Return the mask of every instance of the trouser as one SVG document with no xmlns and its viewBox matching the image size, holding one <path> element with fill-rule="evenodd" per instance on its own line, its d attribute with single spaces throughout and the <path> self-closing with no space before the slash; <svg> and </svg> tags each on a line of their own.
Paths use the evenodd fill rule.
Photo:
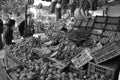
<svg viewBox="0 0 120 80">
<path fill-rule="evenodd" d="M 56 8 L 56 18 L 57 20 L 61 19 L 61 8 Z"/>
<path fill-rule="evenodd" d="M 4 48 L 3 47 L 2 36 L 2 34 L 0 34 L 0 49 Z"/>
</svg>

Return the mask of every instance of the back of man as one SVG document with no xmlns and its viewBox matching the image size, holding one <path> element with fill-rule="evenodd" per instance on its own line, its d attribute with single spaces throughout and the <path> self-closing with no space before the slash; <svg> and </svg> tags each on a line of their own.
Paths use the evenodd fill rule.
<svg viewBox="0 0 120 80">
<path fill-rule="evenodd" d="M 0 20 L 0 49 L 4 48 L 3 47 L 2 39 L 3 27 L 3 22 L 1 18 Z"/>
</svg>

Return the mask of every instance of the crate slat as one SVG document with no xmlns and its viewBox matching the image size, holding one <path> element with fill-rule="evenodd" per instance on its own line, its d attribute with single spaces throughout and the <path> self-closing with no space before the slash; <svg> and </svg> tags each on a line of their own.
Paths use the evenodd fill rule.
<svg viewBox="0 0 120 80">
<path fill-rule="evenodd" d="M 101 63 L 109 60 L 118 56 L 119 54 L 120 56 L 120 49 L 116 44 L 115 42 L 111 43 L 110 43 L 104 46 L 102 46 L 104 47 L 96 52 L 92 53 L 92 55 L 96 63 Z"/>
</svg>

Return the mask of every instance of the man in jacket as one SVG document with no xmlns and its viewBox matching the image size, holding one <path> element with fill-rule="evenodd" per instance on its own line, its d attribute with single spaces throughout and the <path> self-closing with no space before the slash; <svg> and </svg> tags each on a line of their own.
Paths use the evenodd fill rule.
<svg viewBox="0 0 120 80">
<path fill-rule="evenodd" d="M 3 42 L 5 45 L 9 45 L 12 44 L 13 36 L 13 27 L 15 24 L 15 20 L 9 18 L 11 17 L 8 15 L 3 16 L 5 17 L 5 21 L 6 21 L 3 27 L 4 28 L 3 31 Z"/>
<path fill-rule="evenodd" d="M 20 36 L 24 37 L 28 37 L 33 35 L 34 33 L 34 24 L 33 26 L 34 20 L 32 18 L 31 14 L 28 14 L 27 17 L 27 28 L 25 30 L 25 20 L 24 20 L 19 24 L 18 29 L 19 27 Z M 25 35 L 25 33 L 26 33 L 26 34 Z"/>
</svg>

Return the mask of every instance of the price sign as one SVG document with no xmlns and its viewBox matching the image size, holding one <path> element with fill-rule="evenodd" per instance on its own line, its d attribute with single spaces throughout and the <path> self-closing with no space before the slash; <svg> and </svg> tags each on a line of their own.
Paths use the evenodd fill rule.
<svg viewBox="0 0 120 80">
<path fill-rule="evenodd" d="M 83 51 L 74 58 L 73 57 L 72 62 L 76 68 L 80 68 L 81 67 L 93 59 L 91 55 L 91 51 L 88 49 L 84 49 Z"/>
</svg>

